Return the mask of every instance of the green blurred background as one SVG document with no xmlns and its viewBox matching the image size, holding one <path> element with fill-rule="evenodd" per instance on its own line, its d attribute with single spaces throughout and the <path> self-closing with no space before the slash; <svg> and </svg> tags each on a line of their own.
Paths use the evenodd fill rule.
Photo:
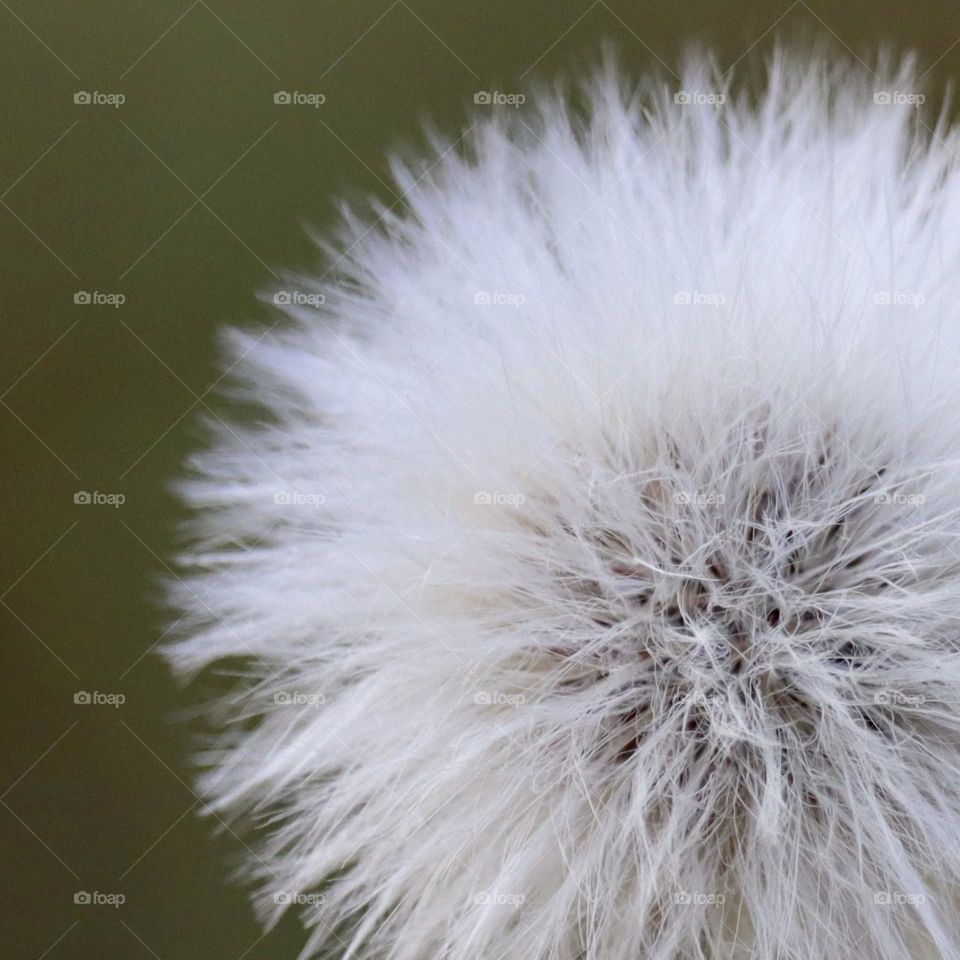
<svg viewBox="0 0 960 960">
<path fill-rule="evenodd" d="M 179 508 L 167 489 L 186 453 L 199 442 L 198 416 L 219 405 L 217 331 L 226 323 L 257 324 L 272 319 L 255 297 L 285 269 L 320 266 L 303 226 L 325 228 L 334 223 L 337 198 L 374 194 L 394 203 L 383 157 L 390 148 L 415 144 L 424 118 L 454 136 L 487 107 L 473 105 L 476 90 L 528 91 L 532 80 L 579 73 L 596 60 L 603 39 L 615 44 L 630 72 L 675 65 L 685 44 L 698 39 L 716 51 L 723 67 L 768 50 L 775 37 L 822 35 L 863 55 L 882 41 L 917 50 L 934 92 L 943 89 L 960 68 L 960 7 L 937 0 L 819 2 L 616 2 L 377 0 L 247 3 L 234 0 L 86 2 L 0 0 L 0 72 L 3 94 L 0 220 L 3 254 L 0 445 L 9 468 L 0 471 L 0 607 L 6 680 L 0 845 L 3 855 L 4 958 L 114 957 L 221 960 L 294 957 L 306 939 L 293 918 L 264 937 L 231 874 L 244 848 L 239 838 L 198 817 L 189 759 L 194 727 L 181 717 L 203 694 L 202 686 L 179 691 L 154 653 L 166 627 L 157 585 L 174 547 Z M 321 108 L 273 103 L 280 90 L 325 94 Z M 124 895 L 123 906 L 74 903 L 79 891 Z M 125 96 L 122 106 L 73 102 L 78 91 Z M 125 496 L 123 505 L 74 503 L 78 491 Z M 121 706 L 73 702 L 82 691 L 125 697 Z M 122 305 L 73 302 L 81 292 L 123 296 Z"/>
</svg>

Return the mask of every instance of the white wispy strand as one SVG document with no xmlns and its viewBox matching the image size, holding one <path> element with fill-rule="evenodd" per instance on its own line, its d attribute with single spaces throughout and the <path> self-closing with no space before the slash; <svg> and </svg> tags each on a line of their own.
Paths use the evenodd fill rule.
<svg viewBox="0 0 960 960">
<path fill-rule="evenodd" d="M 348 214 L 329 281 L 298 283 L 323 304 L 298 307 L 270 333 L 230 336 L 241 397 L 261 406 L 259 420 L 221 427 L 182 489 L 197 515 L 175 602 L 186 617 L 169 658 L 187 676 L 222 659 L 247 664 L 218 712 L 225 732 L 208 754 L 201 788 L 216 812 L 256 817 L 250 873 L 268 921 L 292 905 L 313 929 L 309 951 L 394 960 L 669 960 L 730 957 L 887 960 L 960 956 L 960 557 L 960 183 L 957 130 L 916 110 L 911 67 L 880 72 L 775 56 L 760 97 L 734 93 L 697 59 L 676 85 L 655 80 L 628 92 L 609 70 L 587 88 L 588 115 L 544 95 L 516 110 L 491 105 L 463 146 L 437 142 L 423 169 L 394 165 L 408 210 L 379 210 L 380 224 Z"/>
</svg>

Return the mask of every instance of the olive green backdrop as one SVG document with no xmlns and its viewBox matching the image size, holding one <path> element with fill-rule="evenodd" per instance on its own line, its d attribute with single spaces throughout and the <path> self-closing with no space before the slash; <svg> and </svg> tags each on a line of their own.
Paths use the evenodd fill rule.
<svg viewBox="0 0 960 960">
<path fill-rule="evenodd" d="M 383 156 L 390 148 L 415 143 L 423 118 L 454 135 L 487 107 L 472 103 L 477 90 L 528 91 L 532 80 L 583 71 L 611 39 L 632 71 L 675 65 L 683 44 L 697 38 L 715 49 L 723 66 L 766 50 L 775 36 L 822 35 L 861 54 L 883 39 L 917 49 L 935 91 L 960 69 L 960 6 L 928 0 L 905 4 L 883 0 L 712 2 L 365 0 L 322 2 L 0 0 L 0 236 L 2 243 L 0 386 L 0 622 L 4 667 L 1 829 L 3 930 L 0 955 L 27 960 L 108 957 L 221 960 L 294 957 L 305 938 L 293 919 L 263 937 L 242 891 L 228 880 L 244 847 L 239 838 L 198 817 L 188 758 L 194 728 L 181 718 L 203 689 L 178 690 L 153 651 L 165 628 L 156 588 L 175 543 L 178 507 L 167 488 L 184 456 L 198 442 L 197 420 L 207 406 L 218 409 L 216 331 L 228 322 L 256 324 L 269 318 L 255 296 L 285 267 L 307 268 L 318 263 L 303 226 L 327 227 L 334 221 L 336 198 L 376 194 L 393 203 Z M 324 94 L 323 106 L 273 103 L 278 91 Z"/>
</svg>

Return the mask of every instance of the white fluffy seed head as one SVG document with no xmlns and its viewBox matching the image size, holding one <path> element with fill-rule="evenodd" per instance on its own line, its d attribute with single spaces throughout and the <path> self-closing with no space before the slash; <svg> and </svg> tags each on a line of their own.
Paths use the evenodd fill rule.
<svg viewBox="0 0 960 960">
<path fill-rule="evenodd" d="M 957 957 L 960 922 L 954 898 L 960 873 L 960 416 L 960 181 L 957 132 L 917 111 L 910 68 L 879 73 L 774 57 L 761 97 L 738 96 L 697 60 L 676 86 L 652 81 L 628 93 L 610 72 L 590 86 L 586 118 L 551 97 L 528 102 L 512 119 L 478 123 L 465 150 L 438 144 L 425 173 L 395 166 L 408 211 L 381 210 L 377 226 L 350 216 L 328 280 L 302 280 L 284 322 L 263 335 L 233 334 L 231 358 L 243 396 L 263 408 L 261 423 L 223 426 L 183 490 L 198 512 L 184 581 L 174 589 L 186 634 L 168 652 L 182 673 L 241 656 L 247 668 L 221 706 L 224 732 L 208 755 L 202 786 L 215 811 L 257 816 L 259 848 L 251 866 L 265 918 L 298 907 L 313 930 L 309 950 L 338 945 L 341 956 L 404 960 L 674 960 Z"/>
</svg>

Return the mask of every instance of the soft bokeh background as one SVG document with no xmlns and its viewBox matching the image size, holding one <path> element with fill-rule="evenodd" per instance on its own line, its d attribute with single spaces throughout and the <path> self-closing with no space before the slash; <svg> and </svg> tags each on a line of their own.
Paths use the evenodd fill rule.
<svg viewBox="0 0 960 960">
<path fill-rule="evenodd" d="M 934 90 L 942 89 L 960 68 L 960 7 L 942 2 L 653 0 L 649 2 L 374 0 L 251 3 L 234 0 L 97 0 L 90 2 L 0 0 L 2 331 L 0 358 L 0 523 L 0 616 L 6 657 L 0 822 L 4 958 L 113 957 L 220 960 L 294 957 L 306 938 L 292 919 L 265 937 L 252 917 L 244 891 L 228 880 L 244 847 L 240 838 L 199 817 L 188 762 L 194 726 L 179 719 L 204 691 L 178 689 L 154 653 L 167 625 L 155 599 L 174 545 L 179 509 L 167 486 L 199 436 L 197 422 L 204 410 L 219 410 L 217 332 L 226 323 L 261 324 L 272 319 L 255 297 L 285 269 L 320 266 L 303 226 L 330 227 L 338 198 L 370 195 L 400 204 L 386 177 L 385 152 L 415 142 L 424 117 L 452 136 L 492 108 L 472 103 L 476 91 L 529 92 L 532 80 L 582 72 L 609 39 L 631 71 L 675 68 L 682 46 L 696 38 L 715 50 L 724 68 L 768 50 L 775 36 L 822 35 L 863 55 L 884 40 L 917 50 Z M 325 94 L 323 107 L 273 104 L 280 90 Z M 79 891 L 124 895 L 123 906 L 74 904 Z M 77 91 L 124 95 L 122 106 L 74 103 Z M 125 496 L 122 506 L 74 503 L 78 491 Z M 123 295 L 122 306 L 73 303 L 78 292 Z M 125 697 L 122 706 L 73 702 L 80 691 Z"/>
</svg>

